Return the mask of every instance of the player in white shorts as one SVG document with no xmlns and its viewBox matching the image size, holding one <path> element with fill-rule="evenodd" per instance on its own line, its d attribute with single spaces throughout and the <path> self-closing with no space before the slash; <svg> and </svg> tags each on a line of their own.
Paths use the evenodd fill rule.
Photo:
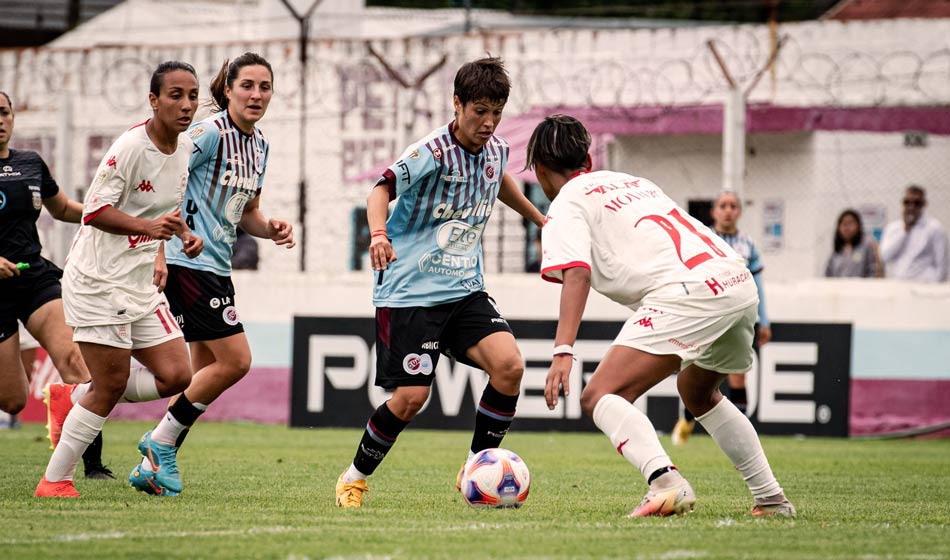
<svg viewBox="0 0 950 560">
<path fill-rule="evenodd" d="M 551 204 L 542 233 L 542 278 L 563 284 L 553 360 L 546 380 L 545 395 L 549 408 L 555 408 L 561 388 L 567 391 L 573 363 L 573 348 L 590 288 L 634 310 L 581 395 L 581 408 L 610 439 L 617 451 L 642 473 L 650 489 L 629 517 L 664 516 L 692 511 L 696 497 L 663 448 L 649 419 L 631 403 L 681 367 L 677 382 L 681 397 L 742 475 L 754 497 L 752 515 L 795 515 L 795 510 L 776 481 L 751 422 L 717 390 L 726 374 L 747 372 L 752 362 L 751 343 L 758 299 L 752 277 L 742 258 L 714 233 L 686 213 L 649 180 L 611 171 L 590 172 L 590 135 L 580 122 L 569 116 L 557 115 L 546 118 L 534 131 L 527 148 L 527 159 Z"/>
<path fill-rule="evenodd" d="M 198 104 L 198 79 L 192 66 L 172 60 L 159 65 L 151 79 L 149 98 L 154 117 L 122 134 L 108 150 L 87 193 L 83 208 L 83 226 L 77 234 L 64 269 L 63 298 L 66 323 L 74 328 L 74 337 L 92 376 L 93 384 L 76 387 L 85 391 L 66 416 L 59 443 L 34 494 L 39 497 L 79 497 L 72 480 L 79 457 L 98 434 L 111 410 L 120 399 L 136 403 L 177 394 L 189 385 L 191 374 L 188 352 L 162 291 L 166 274 L 161 244 L 175 235 L 181 239 L 188 257 L 196 257 L 203 249 L 203 241 L 189 231 L 182 218 L 180 207 L 188 175 L 188 164 L 194 143 L 183 133 L 190 124 Z M 130 374 L 130 361 L 133 356 L 148 369 L 136 368 Z"/>
</svg>

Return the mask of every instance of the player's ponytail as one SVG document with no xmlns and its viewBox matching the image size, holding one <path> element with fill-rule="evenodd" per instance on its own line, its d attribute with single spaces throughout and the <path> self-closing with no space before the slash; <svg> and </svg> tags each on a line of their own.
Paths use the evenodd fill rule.
<svg viewBox="0 0 950 560">
<path fill-rule="evenodd" d="M 211 107 L 218 111 L 227 110 L 229 101 L 225 92 L 226 86 L 229 90 L 232 86 L 242 67 L 257 65 L 263 66 L 268 69 L 271 77 L 271 81 L 273 86 L 273 71 L 269 62 L 265 58 L 255 53 L 247 52 L 231 61 L 226 60 L 211 83 L 210 87 L 212 99 L 210 103 Z"/>
</svg>

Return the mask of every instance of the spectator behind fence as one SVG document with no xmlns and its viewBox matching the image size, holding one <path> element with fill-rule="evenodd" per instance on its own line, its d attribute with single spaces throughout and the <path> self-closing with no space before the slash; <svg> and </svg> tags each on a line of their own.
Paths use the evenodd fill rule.
<svg viewBox="0 0 950 560">
<path fill-rule="evenodd" d="M 825 277 L 862 277 L 866 278 L 883 276 L 883 271 L 875 240 L 864 233 L 860 216 L 854 209 L 845 209 L 838 218 L 834 238 L 834 249 L 828 260 L 825 271 Z"/>
<path fill-rule="evenodd" d="M 921 186 L 911 185 L 904 191 L 902 219 L 889 223 L 883 232 L 881 244 L 881 253 L 887 277 L 925 282 L 942 282 L 948 279 L 948 240 L 947 231 L 940 222 L 935 219 L 924 215 L 926 204 L 926 192 Z"/>
<path fill-rule="evenodd" d="M 240 227 L 236 227 L 236 239 L 233 245 L 233 252 L 231 260 L 232 269 L 251 270 L 257 270 L 259 261 L 257 241 Z"/>
</svg>

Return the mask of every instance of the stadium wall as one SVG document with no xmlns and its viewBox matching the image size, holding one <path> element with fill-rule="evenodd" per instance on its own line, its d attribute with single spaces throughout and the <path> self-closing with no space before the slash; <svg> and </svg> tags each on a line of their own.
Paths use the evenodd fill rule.
<svg viewBox="0 0 950 560">
<path fill-rule="evenodd" d="M 837 363 L 850 364 L 847 371 L 831 371 L 831 376 L 851 380 L 841 387 L 850 398 L 847 432 L 856 436 L 950 422 L 950 367 L 950 286 L 923 285 L 893 281 L 809 280 L 768 283 L 766 291 L 774 323 L 781 325 L 850 325 L 850 351 L 845 344 L 820 350 L 832 354 L 846 352 Z M 345 275 L 334 278 L 295 274 L 263 276 L 241 272 L 234 275 L 238 307 L 252 347 L 253 367 L 247 377 L 211 407 L 205 418 L 287 424 L 291 415 L 292 324 L 295 316 L 372 320 L 371 283 L 368 275 Z M 557 320 L 558 287 L 530 275 L 498 275 L 488 278 L 488 288 L 509 320 Z M 766 361 L 787 389 L 774 391 L 780 401 L 808 401 L 812 388 L 817 392 L 823 380 L 802 381 L 800 374 L 809 370 L 807 359 L 792 367 L 796 361 L 787 357 L 797 346 L 779 341 L 766 346 L 760 362 Z M 382 393 L 366 384 L 374 359 L 368 354 L 359 363 L 338 360 L 329 365 L 338 369 L 335 378 L 362 397 L 345 401 L 357 407 L 354 412 L 363 422 Z M 547 354 L 553 345 L 553 328 L 549 336 L 520 341 L 530 367 L 525 386 L 543 385 Z M 616 331 L 629 314 L 627 310 L 594 293 L 589 303 L 585 321 L 616 321 Z M 112 417 L 152 419 L 160 417 L 164 402 L 119 406 Z M 538 404 L 536 391 L 524 398 L 518 412 L 522 418 L 543 418 L 545 411 Z M 607 343 L 590 343 L 581 356 L 592 368 Z M 32 400 L 24 420 L 44 420 L 40 400 Z M 471 388 L 457 390 L 475 392 L 484 381 L 482 374 L 462 372 Z M 34 381 L 34 398 L 51 373 L 48 362 Z M 349 355 L 349 338 L 328 349 L 326 355 Z M 313 376 L 325 376 L 328 363 L 301 364 Z M 658 394 L 671 395 L 670 386 L 658 387 Z M 751 388 L 752 400 L 765 391 Z"/>
</svg>

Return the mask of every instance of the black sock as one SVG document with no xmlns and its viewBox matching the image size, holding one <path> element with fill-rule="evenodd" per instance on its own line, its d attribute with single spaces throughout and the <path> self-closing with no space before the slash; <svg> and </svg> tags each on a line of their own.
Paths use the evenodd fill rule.
<svg viewBox="0 0 950 560">
<path fill-rule="evenodd" d="M 745 388 L 730 388 L 730 401 L 744 414 L 746 413 L 747 403 L 747 394 Z"/>
<path fill-rule="evenodd" d="M 383 403 L 369 419 L 358 449 L 353 461 L 355 468 L 367 476 L 372 474 L 383 460 L 396 441 L 399 434 L 409 423 L 400 419 L 390 411 L 386 403 Z"/>
<path fill-rule="evenodd" d="M 486 387 L 477 408 L 474 433 L 471 446 L 472 453 L 477 453 L 485 449 L 500 447 L 501 443 L 509 428 L 514 416 L 519 395 L 511 396 L 504 395 L 499 392 L 489 383 Z"/>
<path fill-rule="evenodd" d="M 683 417 L 686 421 L 693 421 L 695 420 L 695 416 L 689 411 L 689 409 L 684 406 Z"/>
<path fill-rule="evenodd" d="M 186 427 L 179 435 L 176 441 L 176 447 L 181 447 L 192 425 L 196 422 L 198 418 L 204 411 L 197 408 L 188 400 L 186 396 L 182 393 L 176 401 L 172 404 L 168 410 L 175 420 Z"/>
<path fill-rule="evenodd" d="M 102 466 L 102 454 L 103 444 L 102 433 L 100 432 L 86 449 L 82 456 L 84 467 L 87 472 L 90 469 Z"/>
</svg>

